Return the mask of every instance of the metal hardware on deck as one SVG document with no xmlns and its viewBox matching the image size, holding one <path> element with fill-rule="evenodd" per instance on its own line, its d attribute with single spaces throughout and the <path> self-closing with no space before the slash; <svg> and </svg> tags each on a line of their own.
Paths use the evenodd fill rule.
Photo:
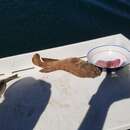
<svg viewBox="0 0 130 130">
<path fill-rule="evenodd" d="M 0 76 L 2 76 L 6 74 L 2 73 L 1 72 Z"/>
<path fill-rule="evenodd" d="M 26 68 L 18 70 L 12 71 L 12 73 L 17 73 L 18 72 L 30 70 L 35 68 L 33 67 L 29 67 L 31 68 Z"/>
<path fill-rule="evenodd" d="M 81 58 L 86 58 L 88 56 L 80 56 L 82 57 L 78 57 Z"/>
</svg>

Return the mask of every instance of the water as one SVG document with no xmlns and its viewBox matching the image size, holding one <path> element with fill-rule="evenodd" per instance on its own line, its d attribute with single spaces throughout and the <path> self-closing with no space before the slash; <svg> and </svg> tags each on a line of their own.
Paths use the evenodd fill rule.
<svg viewBox="0 0 130 130">
<path fill-rule="evenodd" d="M 121 33 L 130 38 L 130 3 L 126 0 L 118 0 L 113 2 L 112 0 L 108 1 L 104 0 L 100 0 L 100 2 L 97 0 L 38 0 L 1 0 L 0 3 L 0 45 L 1 43 L 0 52 L 0 57 L 10 56 L 12 55 L 19 54 L 36 50 L 44 49 L 73 43 L 82 41 L 96 38 L 108 35 L 116 34 L 117 33 Z"/>
</svg>

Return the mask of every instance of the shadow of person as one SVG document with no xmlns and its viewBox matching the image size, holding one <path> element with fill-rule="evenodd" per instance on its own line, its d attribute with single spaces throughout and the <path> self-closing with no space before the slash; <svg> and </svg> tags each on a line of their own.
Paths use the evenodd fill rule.
<svg viewBox="0 0 130 130">
<path fill-rule="evenodd" d="M 11 85 L 7 90 L 4 95 L 5 99 L 0 105 L 0 130 L 33 130 L 33 129 L 37 122 L 40 117 L 40 116 L 45 109 L 48 103 L 51 93 L 50 89 L 51 85 L 50 84 L 46 82 L 41 80 L 37 80 L 31 77 L 27 77 L 20 80 Z"/>
<path fill-rule="evenodd" d="M 78 130 L 102 130 L 103 128 L 104 123 L 107 115 L 107 113 L 110 107 L 114 102 L 122 100 L 128 98 L 130 98 L 130 78 L 129 67 L 125 67 L 117 71 L 117 77 L 112 77 L 111 74 L 108 73 L 108 74 L 104 80 L 103 81 L 96 93 L 91 99 L 89 103 L 90 106 L 88 111 L 80 126 Z"/>
</svg>

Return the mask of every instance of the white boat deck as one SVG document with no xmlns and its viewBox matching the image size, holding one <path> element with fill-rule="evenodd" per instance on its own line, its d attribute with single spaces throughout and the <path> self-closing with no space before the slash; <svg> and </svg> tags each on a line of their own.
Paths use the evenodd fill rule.
<svg viewBox="0 0 130 130">
<path fill-rule="evenodd" d="M 79 78 L 69 73 L 62 71 L 57 71 L 49 73 L 42 73 L 38 72 L 39 68 L 33 65 L 31 61 L 32 55 L 37 52 L 33 52 L 24 54 L 0 59 L 0 73 L 5 75 L 0 76 L 1 79 L 13 73 L 17 73 L 20 77 L 17 79 L 12 81 L 7 84 L 7 89 L 4 96 L 4 101 L 1 97 L 0 112 L 0 130 L 66 130 L 125 130 L 130 128 L 130 74 L 128 73 L 129 67 L 120 71 L 118 77 L 114 78 L 107 76 L 105 72 L 102 72 L 101 76 L 94 78 Z M 51 58 L 61 58 L 81 56 L 85 56 L 90 49 L 96 46 L 108 44 L 113 44 L 124 46 L 130 50 L 130 42 L 127 38 L 120 34 L 115 35 L 97 39 L 74 44 L 45 50 L 37 51 L 40 55 Z M 26 69 L 27 68 L 33 68 L 25 71 L 17 71 Z M 84 60 L 88 60 L 85 57 Z"/>
</svg>

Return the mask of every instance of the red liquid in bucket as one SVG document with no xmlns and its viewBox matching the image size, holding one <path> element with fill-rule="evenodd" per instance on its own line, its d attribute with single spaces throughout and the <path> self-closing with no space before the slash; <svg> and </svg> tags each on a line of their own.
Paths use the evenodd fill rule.
<svg viewBox="0 0 130 130">
<path fill-rule="evenodd" d="M 102 60 L 98 60 L 96 63 L 96 65 L 102 68 L 116 68 L 121 66 L 121 60 L 119 59 L 114 59 L 116 60 L 106 61 Z"/>
</svg>

